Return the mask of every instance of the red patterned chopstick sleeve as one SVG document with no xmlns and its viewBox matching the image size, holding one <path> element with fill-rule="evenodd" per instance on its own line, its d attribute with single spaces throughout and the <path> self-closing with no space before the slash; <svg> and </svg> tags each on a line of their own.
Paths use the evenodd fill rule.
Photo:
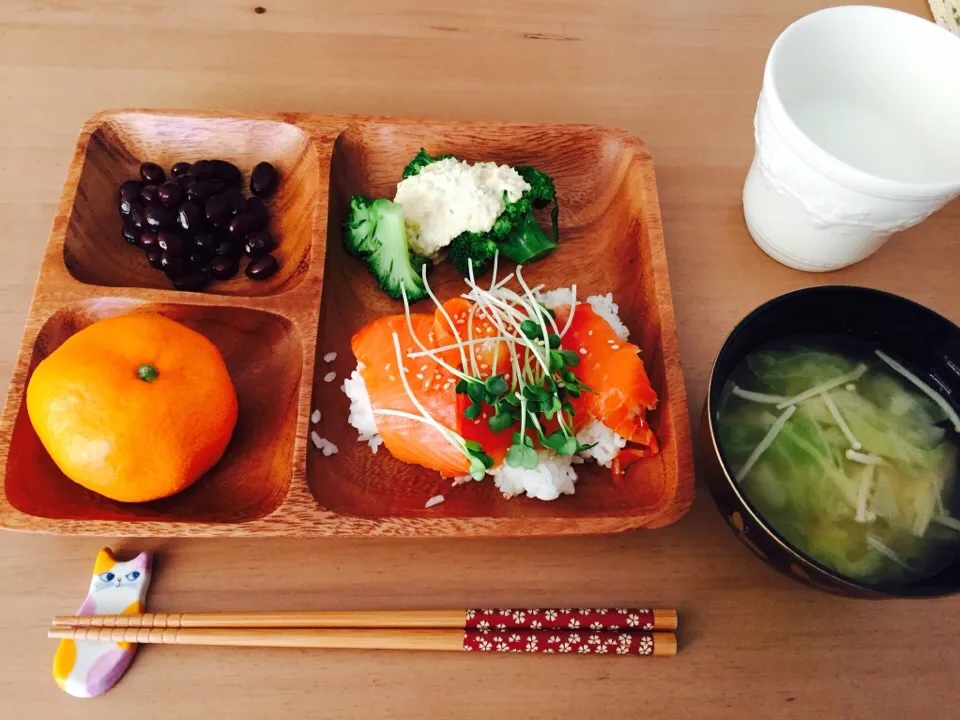
<svg viewBox="0 0 960 720">
<path fill-rule="evenodd" d="M 658 634 L 648 632 L 577 631 L 563 630 L 528 630 L 516 628 L 500 631 L 464 630 L 464 650 L 487 652 L 541 653 L 603 654 L 653 656 L 655 652 Z"/>
<path fill-rule="evenodd" d="M 480 609 L 467 611 L 465 621 L 465 629 L 481 632 L 490 631 L 504 631 L 511 628 L 533 630 L 615 631 L 631 632 L 654 631 L 654 615 L 651 609 L 626 609 L 583 608 L 581 609 Z"/>
</svg>

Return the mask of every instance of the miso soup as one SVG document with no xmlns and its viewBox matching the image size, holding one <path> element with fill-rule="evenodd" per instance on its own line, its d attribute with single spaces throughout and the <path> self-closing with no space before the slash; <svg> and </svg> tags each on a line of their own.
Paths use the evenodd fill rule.
<svg viewBox="0 0 960 720">
<path fill-rule="evenodd" d="M 960 545 L 960 521 L 950 510 L 957 469 L 960 418 L 954 406 L 929 383 L 879 348 L 835 336 L 784 340 L 758 348 L 743 359 L 726 381 L 717 412 L 718 441 L 726 462 L 745 497 L 779 535 L 810 558 L 843 575 L 868 584 L 908 583 L 937 573 L 955 557 Z"/>
</svg>

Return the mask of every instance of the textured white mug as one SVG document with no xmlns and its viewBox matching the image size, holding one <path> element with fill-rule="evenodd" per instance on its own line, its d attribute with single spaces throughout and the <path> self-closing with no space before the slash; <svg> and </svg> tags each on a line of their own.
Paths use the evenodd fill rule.
<svg viewBox="0 0 960 720">
<path fill-rule="evenodd" d="M 932 23 L 904 12 L 868 6 L 828 8 L 800 19 L 782 32 L 769 53 L 755 119 L 755 154 L 743 191 L 744 216 L 751 236 L 765 252 L 785 265 L 807 271 L 829 271 L 853 264 L 872 254 L 894 233 L 917 224 L 960 193 L 960 39 Z"/>
</svg>

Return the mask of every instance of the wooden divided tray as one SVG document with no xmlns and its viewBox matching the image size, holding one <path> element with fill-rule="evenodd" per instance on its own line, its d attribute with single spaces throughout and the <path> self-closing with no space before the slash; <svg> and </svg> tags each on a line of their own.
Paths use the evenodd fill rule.
<svg viewBox="0 0 960 720">
<path fill-rule="evenodd" d="M 688 419 L 653 168 L 643 142 L 620 131 L 586 126 L 544 126 L 298 114 L 250 115 L 131 110 L 100 113 L 84 126 L 66 181 L 40 272 L 0 426 L 0 527 L 53 533 L 155 536 L 528 536 L 611 532 L 668 525 L 686 513 L 694 494 Z M 392 197 L 403 167 L 422 145 L 432 153 L 453 153 L 464 159 L 533 165 L 554 177 L 559 195 L 561 244 L 550 258 L 525 268 L 528 279 L 554 287 L 577 283 L 580 296 L 612 292 L 633 339 L 639 346 L 661 405 L 650 419 L 663 453 L 636 466 L 626 481 L 614 486 L 608 471 L 590 464 L 579 466 L 576 494 L 550 502 L 502 497 L 491 480 L 452 488 L 435 473 L 395 461 L 383 448 L 374 456 L 346 422 L 348 402 L 340 387 L 355 365 L 349 343 L 351 335 L 371 319 L 403 310 L 378 290 L 361 264 L 343 251 L 338 234 L 352 193 Z M 195 329 L 219 346 L 239 394 L 240 416 L 232 442 L 221 461 L 192 487 L 173 497 L 145 504 L 121 504 L 98 496 L 67 480 L 48 456 L 29 422 L 23 396 L 33 368 L 71 335 L 97 320 L 129 312 L 160 312 Z M 280 170 L 281 186 L 270 202 L 271 228 L 279 238 L 280 272 L 256 284 L 243 275 L 199 293 L 178 292 L 121 238 L 116 187 L 148 160 L 164 165 L 206 157 L 230 159 L 247 175 L 257 161 L 268 160 Z M 463 291 L 462 279 L 447 262 L 432 273 L 431 284 L 443 300 Z M 340 448 L 327 458 L 308 439 L 313 428 Z M 447 501 L 428 509 L 425 500 L 442 493 Z M 312 427 L 309 416 L 316 407 L 322 411 L 321 423 Z M 322 360 L 327 352 L 338 353 L 332 364 Z"/>
</svg>

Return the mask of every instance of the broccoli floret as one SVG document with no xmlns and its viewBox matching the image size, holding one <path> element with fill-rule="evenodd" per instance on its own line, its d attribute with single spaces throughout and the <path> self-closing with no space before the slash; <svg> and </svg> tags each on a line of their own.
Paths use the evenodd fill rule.
<svg viewBox="0 0 960 720">
<path fill-rule="evenodd" d="M 552 214 L 553 238 L 547 236 L 540 227 L 533 213 L 534 208 L 543 208 L 556 201 L 556 193 L 554 183 L 550 176 L 530 166 L 518 166 L 514 168 L 531 187 L 515 202 L 506 202 L 505 209 L 497 219 L 491 232 L 498 240 L 500 253 L 518 263 L 526 263 L 538 260 L 549 254 L 557 247 L 558 237 L 558 205 L 555 204 Z"/>
<path fill-rule="evenodd" d="M 454 156 L 450 154 L 442 154 L 435 157 L 430 156 L 422 147 L 418 153 L 404 169 L 401 177 L 405 179 L 411 176 L 418 174 L 423 167 L 438 161 L 445 159 L 453 158 Z"/>
<path fill-rule="evenodd" d="M 557 246 L 557 210 L 556 205 L 552 215 L 554 231 L 554 238 L 549 237 L 544 233 L 531 210 L 522 215 L 502 241 L 498 243 L 499 250 L 503 255 L 519 264 L 532 262 L 543 258 L 555 250 Z"/>
<path fill-rule="evenodd" d="M 525 192 L 518 200 L 511 202 L 504 193 L 505 207 L 494 223 L 489 233 L 499 242 L 506 239 L 520 225 L 524 222 L 524 218 L 531 212 L 532 206 L 529 196 L 529 192 Z"/>
<path fill-rule="evenodd" d="M 405 222 L 400 206 L 387 199 L 379 199 L 371 202 L 361 196 L 355 196 L 351 201 L 350 212 L 344 226 L 344 241 L 350 251 L 363 257 L 371 273 L 376 279 L 379 285 L 391 298 L 398 300 L 402 298 L 401 286 L 405 291 L 408 299 L 411 303 L 427 296 L 421 275 L 423 266 L 427 263 L 427 259 L 413 252 L 408 245 Z M 368 233 L 371 226 L 372 234 Z"/>
<path fill-rule="evenodd" d="M 366 257 L 376 249 L 375 232 L 377 222 L 376 213 L 371 210 L 372 202 L 369 198 L 361 195 L 351 197 L 349 212 L 346 220 L 343 224 L 342 238 L 346 249 L 356 257 Z"/>
<path fill-rule="evenodd" d="M 457 269 L 467 277 L 472 262 L 472 269 L 475 274 L 480 274 L 494 257 L 499 246 L 489 233 L 465 232 L 454 238 L 449 247 L 449 257 Z"/>
<path fill-rule="evenodd" d="M 534 208 L 542 209 L 557 199 L 554 182 L 550 176 L 530 166 L 516 166 L 515 170 L 532 187 L 526 194 Z"/>
</svg>

